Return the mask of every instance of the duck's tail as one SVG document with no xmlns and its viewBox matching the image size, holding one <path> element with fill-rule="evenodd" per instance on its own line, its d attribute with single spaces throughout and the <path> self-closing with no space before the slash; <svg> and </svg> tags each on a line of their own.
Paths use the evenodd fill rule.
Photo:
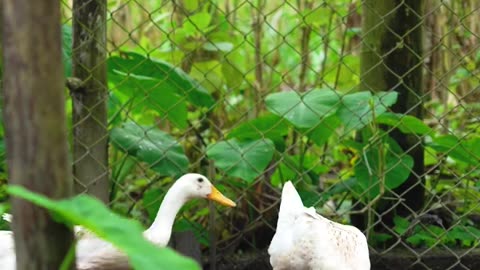
<svg viewBox="0 0 480 270">
<path fill-rule="evenodd" d="M 292 181 L 287 181 L 284 185 L 282 192 L 280 210 L 279 215 L 282 216 L 297 212 L 304 207 L 303 203 L 298 193 L 293 185 Z"/>
</svg>

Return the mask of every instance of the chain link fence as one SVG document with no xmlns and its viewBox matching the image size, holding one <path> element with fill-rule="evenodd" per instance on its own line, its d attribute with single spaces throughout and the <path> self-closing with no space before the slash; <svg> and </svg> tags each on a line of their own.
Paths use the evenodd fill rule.
<svg viewBox="0 0 480 270">
<path fill-rule="evenodd" d="M 269 269 L 267 248 L 275 232 L 282 183 L 292 179 L 306 206 L 315 206 L 319 213 L 337 222 L 356 225 L 368 236 L 373 269 L 480 269 L 477 255 L 480 236 L 479 4 L 476 1 L 357 1 L 358 0 L 284 1 L 192 0 L 192 1 L 107 1 L 107 22 L 80 26 L 86 34 L 106 30 L 107 38 L 105 41 L 92 34 L 97 52 L 105 54 L 104 60 L 92 64 L 88 49 L 71 46 L 73 2 L 63 0 L 64 50 L 68 77 L 73 77 L 79 68 L 75 58 L 93 65 L 84 65 L 97 88 L 88 102 L 73 91 L 69 113 L 79 116 L 71 123 L 73 144 L 81 149 L 74 154 L 74 164 L 86 162 L 90 165 L 74 167 L 78 189 L 100 196 L 117 211 L 150 225 L 169 185 L 184 172 L 200 172 L 208 177 L 227 196 L 234 199 L 239 205 L 231 210 L 201 201 L 189 202 L 177 217 L 173 245 L 196 257 L 206 269 Z M 99 67 L 107 68 L 107 81 L 97 80 Z M 109 135 L 108 162 L 100 153 Z M 78 69 L 70 70 L 69 56 L 74 55 L 73 65 Z M 89 175 L 78 171 L 90 168 Z"/>
</svg>

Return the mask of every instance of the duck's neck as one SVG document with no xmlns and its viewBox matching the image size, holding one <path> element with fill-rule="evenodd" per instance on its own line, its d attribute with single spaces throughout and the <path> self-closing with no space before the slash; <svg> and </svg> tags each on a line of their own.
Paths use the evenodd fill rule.
<svg viewBox="0 0 480 270">
<path fill-rule="evenodd" d="M 175 218 L 181 207 L 186 203 L 188 199 L 182 191 L 181 186 L 175 183 L 169 190 L 165 196 L 160 206 L 159 210 L 155 219 L 151 226 L 144 233 L 146 238 L 155 244 L 161 246 L 166 246 L 168 243 L 171 236 L 172 229 Z"/>
</svg>

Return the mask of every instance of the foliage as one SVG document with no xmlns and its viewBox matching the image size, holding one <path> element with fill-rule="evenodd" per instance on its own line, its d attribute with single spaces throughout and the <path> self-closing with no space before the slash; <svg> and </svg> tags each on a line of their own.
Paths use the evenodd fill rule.
<svg viewBox="0 0 480 270">
<path fill-rule="evenodd" d="M 459 244 L 463 247 L 472 247 L 478 245 L 480 242 L 480 230 L 469 224 L 459 224 L 452 228 L 448 229 L 438 225 L 411 224 L 407 219 L 397 216 L 396 216 L 394 220 L 395 225 L 392 229 L 400 236 L 406 236 L 406 241 L 414 247 L 420 247 L 424 246 L 429 247 L 441 243 L 448 246 L 455 246 Z"/>
<path fill-rule="evenodd" d="M 160 248 L 148 241 L 143 236 L 144 229 L 138 222 L 124 218 L 112 212 L 102 203 L 98 200 L 88 195 L 79 195 L 71 199 L 57 200 L 51 200 L 42 195 L 31 192 L 20 186 L 9 186 L 8 191 L 11 195 L 24 199 L 49 210 L 55 219 L 70 226 L 79 225 L 114 245 L 129 257 L 129 261 L 135 269 L 153 270 L 162 269 L 200 269 L 198 265 L 191 259 L 181 256 L 169 248 Z"/>
<path fill-rule="evenodd" d="M 469 55 L 468 41 L 444 51 L 458 53 L 468 64 L 458 64 L 439 84 L 453 92 L 433 95 L 426 105 L 425 119 L 392 112 L 392 107 L 401 96 L 389 89 L 374 93 L 366 89 L 357 89 L 360 79 L 359 23 L 355 24 L 355 16 L 361 15 L 360 1 L 329 0 L 317 6 L 303 5 L 282 5 L 275 1 L 262 1 L 230 10 L 227 1 L 183 1 L 185 13 L 168 2 L 144 0 L 125 3 L 110 0 L 108 25 L 109 41 L 107 65 L 109 94 L 108 104 L 112 188 L 111 197 L 114 209 L 148 223 L 157 209 L 166 188 L 176 176 L 187 171 L 206 173 L 223 180 L 216 182 L 228 193 L 243 200 L 249 220 L 258 220 L 253 214 L 266 203 L 259 199 L 263 180 L 278 188 L 285 180 L 298 180 L 298 189 L 305 204 L 319 206 L 329 200 L 338 203 L 336 213 L 343 207 L 348 209 L 357 202 L 367 204 L 379 197 L 385 197 L 406 181 L 414 164 L 412 158 L 389 136 L 392 130 L 422 138 L 425 147 L 426 195 L 433 200 L 450 200 L 463 203 L 456 209 L 466 220 L 466 225 L 447 230 L 460 240 L 461 231 L 479 228 L 468 223 L 471 214 L 480 214 L 476 204 L 480 195 L 480 171 L 477 167 L 480 156 L 478 121 L 470 117 L 480 110 L 478 103 L 456 100 L 461 96 L 473 96 L 479 54 Z M 196 203 L 185 205 L 175 230 L 193 230 L 202 244 L 208 245 L 206 225 L 209 210 Z M 66 76 L 71 75 L 71 27 L 63 25 L 63 51 Z M 228 223 L 243 224 L 244 213 L 232 213 L 218 221 L 222 237 L 230 237 Z M 427 239 L 425 228 L 416 226 L 409 244 L 413 246 L 433 245 L 437 242 Z M 458 32 L 457 40 L 469 40 L 474 37 L 462 28 Z M 2 190 L 6 182 L 0 176 L 0 200 L 6 199 Z M 262 27 L 256 28 L 257 12 L 262 15 Z M 385 242 L 392 234 L 379 235 Z M 467 19 L 467 11 L 457 11 Z M 128 22 L 118 14 L 127 14 Z M 0 174 L 6 173 L 2 162 Z"/>
</svg>

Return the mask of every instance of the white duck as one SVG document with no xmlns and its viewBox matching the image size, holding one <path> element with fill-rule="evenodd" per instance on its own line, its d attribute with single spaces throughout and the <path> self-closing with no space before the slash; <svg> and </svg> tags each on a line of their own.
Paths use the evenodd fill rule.
<svg viewBox="0 0 480 270">
<path fill-rule="evenodd" d="M 368 245 L 365 235 L 358 229 L 352 226 L 340 224 L 329 220 L 316 213 L 313 207 L 308 208 L 304 207 L 300 197 L 292 183 L 288 180 L 283 187 L 279 214 L 276 231 L 268 250 L 270 257 L 270 262 L 274 270 L 370 270 L 370 263 Z"/>
<path fill-rule="evenodd" d="M 218 191 L 205 176 L 198 174 L 190 173 L 184 175 L 177 180 L 168 191 L 164 198 L 154 221 L 150 227 L 144 231 L 144 237 L 155 244 L 162 247 L 166 246 L 169 242 L 175 217 L 182 206 L 188 201 L 195 198 L 205 198 L 219 203 L 225 206 L 234 207 L 237 205 Z M 79 237 L 76 248 L 77 269 L 81 270 L 98 269 L 129 269 L 127 258 L 111 244 L 91 235 L 87 237 Z M 11 231 L 0 231 L 0 265 L 2 270 L 16 270 L 13 236 Z M 74 228 L 77 237 L 82 230 L 81 226 Z"/>
</svg>

